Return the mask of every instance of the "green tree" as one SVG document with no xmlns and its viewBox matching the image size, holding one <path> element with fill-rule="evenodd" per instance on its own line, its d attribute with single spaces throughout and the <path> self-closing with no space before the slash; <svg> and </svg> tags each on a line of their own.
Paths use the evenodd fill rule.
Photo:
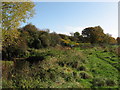
<svg viewBox="0 0 120 90">
<path fill-rule="evenodd" d="M 20 33 L 21 31 L 21 36 L 26 40 L 28 47 L 38 49 L 42 47 L 40 38 L 39 38 L 41 34 L 39 30 L 38 32 L 38 28 L 35 27 L 37 26 L 30 24 L 29 24 L 25 26 L 24 27 L 19 29 Z"/>
<path fill-rule="evenodd" d="M 74 35 L 74 41 L 78 42 L 79 40 L 80 33 L 79 32 L 75 32 Z"/>
<path fill-rule="evenodd" d="M 54 46 L 53 47 L 57 45 L 58 43 L 59 45 L 61 40 L 59 39 L 61 39 L 59 35 L 57 33 L 53 32 L 54 33 L 50 33 L 50 46 Z"/>
<path fill-rule="evenodd" d="M 88 42 L 93 43 L 103 43 L 104 37 L 105 35 L 102 28 L 99 26 L 95 26 L 97 27 L 91 27 L 85 28 L 82 32 L 83 37 L 85 37 Z"/>
<path fill-rule="evenodd" d="M 114 39 L 116 38 L 113 38 L 110 34 L 106 33 L 108 34 L 105 34 L 104 41 L 104 43 L 109 44 L 116 44 L 117 42 L 118 41 Z"/>
<path fill-rule="evenodd" d="M 74 37 L 78 38 L 80 35 L 80 33 L 79 32 L 75 32 L 74 35 Z"/>
<path fill-rule="evenodd" d="M 83 43 L 84 43 L 85 40 L 83 39 L 85 39 L 81 34 L 78 38 L 78 42 Z"/>
<path fill-rule="evenodd" d="M 70 37 L 64 34 L 58 34 L 62 39 L 66 39 L 66 40 Z"/>
<path fill-rule="evenodd" d="M 40 36 L 41 43 L 44 48 L 45 46 L 45 48 L 50 46 L 50 38 L 49 34 L 46 35 L 44 34 Z"/>
<path fill-rule="evenodd" d="M 120 37 L 116 37 L 118 38 L 116 39 L 118 44 L 120 45 Z"/>
</svg>

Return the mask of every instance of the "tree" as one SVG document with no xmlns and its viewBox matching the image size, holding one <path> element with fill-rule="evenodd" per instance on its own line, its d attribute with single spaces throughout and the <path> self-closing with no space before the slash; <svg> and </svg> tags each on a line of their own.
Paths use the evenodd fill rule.
<svg viewBox="0 0 120 90">
<path fill-rule="evenodd" d="M 21 31 L 21 36 L 26 40 L 28 47 L 38 49 L 42 47 L 40 38 L 39 38 L 41 34 L 39 30 L 38 32 L 38 28 L 35 27 L 37 26 L 30 24 L 29 24 L 25 26 L 24 27 L 19 29 L 20 33 Z"/>
<path fill-rule="evenodd" d="M 114 39 L 116 38 L 110 37 L 109 42 L 109 44 L 117 44 L 117 41 Z"/>
<path fill-rule="evenodd" d="M 57 34 L 63 39 L 68 39 L 70 37 L 64 34 Z"/>
<path fill-rule="evenodd" d="M 75 32 L 74 35 L 75 38 L 77 38 L 81 35 L 80 34 L 79 32 Z"/>
<path fill-rule="evenodd" d="M 118 44 L 120 45 L 120 37 L 116 37 L 118 38 L 116 39 Z"/>
<path fill-rule="evenodd" d="M 84 41 L 85 38 L 81 35 L 77 38 L 79 39 L 78 42 L 85 43 L 85 39 Z"/>
<path fill-rule="evenodd" d="M 74 35 L 74 41 L 76 42 L 80 41 L 79 40 L 80 33 L 79 32 L 75 32 Z"/>
<path fill-rule="evenodd" d="M 85 37 L 87 41 L 89 41 L 91 43 L 103 43 L 103 40 L 105 35 L 102 28 L 99 26 L 95 26 L 97 27 L 91 27 L 85 28 L 82 32 L 83 37 Z"/>
<path fill-rule="evenodd" d="M 53 47 L 57 45 L 58 43 L 59 45 L 61 40 L 59 39 L 61 39 L 59 35 L 57 33 L 53 32 L 54 33 L 50 33 L 50 46 L 54 46 Z"/>
<path fill-rule="evenodd" d="M 44 34 L 40 36 L 40 39 L 43 47 L 45 47 L 45 48 L 50 46 L 50 39 L 49 34 L 47 35 Z"/>
<path fill-rule="evenodd" d="M 10 31 L 5 31 L 3 32 L 5 36 L 3 41 L 2 44 L 2 54 L 3 58 L 2 56 L 3 59 L 11 60 L 13 58 L 23 56 L 27 48 L 27 46 L 25 40 L 21 37 L 20 36 L 20 32 L 19 32 L 16 30 L 8 30 Z"/>
<path fill-rule="evenodd" d="M 32 2 L 2 2 L 2 22 L 1 20 L 2 26 L 2 38 L 3 36 L 2 41 L 3 41 L 2 45 L 2 48 L 3 56 L 8 59 L 10 59 L 14 57 L 18 57 L 23 53 L 26 51 L 26 40 L 25 42 L 24 38 L 22 38 L 20 33 L 17 29 L 19 26 L 21 22 L 25 22 L 26 20 L 27 19 L 28 19 L 33 16 L 34 12 L 33 11 L 34 3 Z"/>
<path fill-rule="evenodd" d="M 118 42 L 114 39 L 116 38 L 113 38 L 110 34 L 106 33 L 108 34 L 105 34 L 104 41 L 104 43 L 109 44 L 116 44 Z"/>
<path fill-rule="evenodd" d="M 17 28 L 20 24 L 21 22 L 25 22 L 26 20 L 27 19 L 28 19 L 33 16 L 34 12 L 33 6 L 34 7 L 35 6 L 33 2 L 2 2 L 2 29 L 5 30 L 13 30 Z"/>
</svg>

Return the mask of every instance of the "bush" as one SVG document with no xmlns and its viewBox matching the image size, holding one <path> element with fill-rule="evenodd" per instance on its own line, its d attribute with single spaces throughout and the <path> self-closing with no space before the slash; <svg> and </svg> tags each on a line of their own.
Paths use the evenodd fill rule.
<svg viewBox="0 0 120 90">
<path fill-rule="evenodd" d="M 79 79 L 79 73 L 75 71 L 72 72 L 74 73 L 72 73 L 74 78 L 77 79 Z"/>
<path fill-rule="evenodd" d="M 101 87 L 106 85 L 105 80 L 101 78 L 94 78 L 93 81 L 93 86 L 96 87 Z"/>
<path fill-rule="evenodd" d="M 59 44 L 60 44 L 61 41 L 60 40 L 61 37 L 57 34 L 54 32 L 52 33 L 50 33 L 50 46 L 54 47 Z"/>
<path fill-rule="evenodd" d="M 76 68 L 76 70 L 79 66 L 79 62 L 75 61 L 77 62 L 72 62 L 71 64 L 72 68 Z"/>
<path fill-rule="evenodd" d="M 117 85 L 115 81 L 110 79 L 106 79 L 108 80 L 105 80 L 107 86 L 113 86 Z"/>
<path fill-rule="evenodd" d="M 88 69 L 83 65 L 82 65 L 77 69 L 81 71 L 86 71 Z"/>
<path fill-rule="evenodd" d="M 65 63 L 64 65 L 64 62 L 58 62 L 58 64 L 63 67 L 64 67 Z"/>
<path fill-rule="evenodd" d="M 10 80 L 12 75 L 12 71 L 14 68 L 14 62 L 12 61 L 1 61 L 0 63 L 2 63 L 2 78 L 4 78 Z"/>
<path fill-rule="evenodd" d="M 72 81 L 73 79 L 72 73 L 64 73 L 64 77 L 62 78 L 65 78 L 66 81 Z"/>
<path fill-rule="evenodd" d="M 12 80 L 2 80 L 2 88 L 14 88 Z"/>
<path fill-rule="evenodd" d="M 92 77 L 93 76 L 84 71 L 80 72 L 79 74 L 82 79 L 91 79 Z"/>
<path fill-rule="evenodd" d="M 43 47 L 49 47 L 50 46 L 50 42 L 49 38 L 50 38 L 48 34 L 46 35 L 45 36 L 44 34 L 40 36 L 41 43 Z"/>
<path fill-rule="evenodd" d="M 16 30 L 13 30 L 9 31 L 4 31 L 3 39 L 2 52 L 2 57 L 3 59 L 12 60 L 14 58 L 19 57 L 23 57 L 27 49 L 27 45 L 24 39 L 25 38 L 20 37 L 20 32 L 19 32 Z"/>
</svg>

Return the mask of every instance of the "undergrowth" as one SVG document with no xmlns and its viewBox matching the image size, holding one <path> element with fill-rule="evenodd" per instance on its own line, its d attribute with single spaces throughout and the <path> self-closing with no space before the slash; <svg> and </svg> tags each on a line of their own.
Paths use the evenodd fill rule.
<svg viewBox="0 0 120 90">
<path fill-rule="evenodd" d="M 3 81 L 2 84 L 3 88 L 100 88 L 98 87 L 105 88 L 117 88 L 118 86 L 118 78 L 119 80 L 118 74 L 119 68 L 118 59 L 116 54 L 100 47 L 94 47 L 85 49 L 77 47 L 78 48 L 69 49 L 61 47 L 56 47 L 54 48 L 49 48 L 37 50 L 35 49 L 31 49 L 28 56 L 30 56 L 26 59 L 20 60 L 16 60 L 13 64 L 13 61 L 2 61 L 3 65 L 3 78 L 2 76 Z M 39 58 L 34 58 L 34 57 L 38 57 Z"/>
</svg>

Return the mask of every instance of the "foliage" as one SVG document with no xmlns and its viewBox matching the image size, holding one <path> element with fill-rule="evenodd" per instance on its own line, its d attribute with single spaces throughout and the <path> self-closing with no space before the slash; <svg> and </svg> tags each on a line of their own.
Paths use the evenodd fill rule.
<svg viewBox="0 0 120 90">
<path fill-rule="evenodd" d="M 61 39 L 61 44 L 64 46 L 71 46 L 69 47 L 75 46 L 79 46 L 79 43 L 74 42 L 69 39 L 65 40 L 66 39 Z"/>
<path fill-rule="evenodd" d="M 29 24 L 21 28 L 17 29 L 15 28 L 19 26 L 20 22 L 24 22 L 26 17 L 32 16 L 31 9 L 33 9 L 34 5 L 32 2 L 28 3 L 29 2 L 13 2 L 11 3 L 7 2 L 3 2 L 3 18 L 2 23 L 3 21 L 3 42 L 2 49 L 3 59 L 8 60 L 12 60 L 10 61 L 2 61 L 3 68 L 3 78 L 2 76 L 3 81 L 2 86 L 5 88 L 92 88 L 107 87 L 111 88 L 117 87 L 118 81 L 118 72 L 120 69 L 118 63 L 119 48 L 118 46 L 108 45 L 106 44 L 116 44 L 116 40 L 110 35 L 108 34 L 104 34 L 103 30 L 100 26 L 94 27 L 90 27 L 86 28 L 82 31 L 82 35 L 81 36 L 79 32 L 72 33 L 75 35 L 69 36 L 62 34 L 58 34 L 54 32 L 52 33 L 49 32 L 49 29 L 43 30 L 38 29 L 35 25 Z M 23 9 L 25 9 L 21 13 L 19 12 Z M 107 45 L 106 48 L 103 44 L 103 43 Z M 119 37 L 117 40 L 119 44 Z M 101 46 L 99 45 L 96 44 L 101 44 Z"/>
<path fill-rule="evenodd" d="M 80 33 L 79 32 L 75 32 L 74 34 L 74 38 L 75 36 L 76 38 L 80 36 Z"/>
<path fill-rule="evenodd" d="M 57 33 L 53 32 L 54 33 L 50 33 L 50 43 L 51 41 L 50 46 L 54 46 L 52 47 L 56 46 L 56 45 L 61 43 L 60 39 L 61 39 L 59 35 Z"/>
<path fill-rule="evenodd" d="M 118 87 L 118 79 L 120 79 L 118 72 L 120 69 L 118 62 L 119 60 L 118 56 L 119 56 L 120 47 L 114 44 L 119 43 L 119 36 L 116 41 L 111 35 L 105 34 L 100 26 L 85 28 L 82 32 L 81 36 L 79 32 L 71 33 L 72 35 L 70 36 L 62 34 L 58 34 L 54 32 L 51 34 L 49 29 L 42 30 L 38 29 L 35 25 L 29 24 L 21 28 L 17 29 L 21 22 L 25 22 L 29 18 L 33 16 L 33 12 L 34 2 L 2 2 L 2 13 L 3 17 L 2 19 L 3 33 L 3 37 L 2 54 L 3 60 L 10 60 L 8 61 L 2 61 L 2 76 L 3 82 L 2 84 L 3 88 L 92 88 L 107 87 L 111 88 Z"/>
<path fill-rule="evenodd" d="M 80 33 L 79 32 L 75 32 L 74 35 L 74 41 L 76 41 L 76 43 L 79 39 Z"/>
<path fill-rule="evenodd" d="M 116 37 L 118 38 L 116 39 L 118 44 L 120 45 L 120 37 Z"/>
<path fill-rule="evenodd" d="M 22 35 L 24 39 L 25 38 L 27 42 L 29 47 L 32 48 L 38 49 L 43 48 L 45 48 L 51 46 L 53 47 L 57 45 L 58 44 L 60 44 L 60 36 L 54 32 L 53 33 L 49 33 L 49 31 L 48 30 L 44 30 L 43 32 L 43 30 L 39 30 L 39 29 L 34 26 L 36 25 L 29 24 L 24 27 L 19 29 L 20 33 L 21 31 L 21 37 Z"/>
<path fill-rule="evenodd" d="M 114 39 L 116 38 L 113 38 L 110 34 L 106 34 L 104 38 L 104 42 L 108 44 L 116 44 L 118 42 Z"/>
<path fill-rule="evenodd" d="M 47 48 L 41 49 L 31 49 L 30 57 L 31 56 L 37 56 L 44 57 L 42 61 L 35 63 L 36 62 L 32 63 L 32 64 L 25 60 L 17 60 L 14 66 L 10 65 L 13 67 L 8 67 L 8 69 L 4 69 L 3 72 L 4 75 L 3 80 L 3 85 L 4 87 L 21 88 L 50 88 L 48 87 L 55 88 L 73 88 L 71 87 L 78 88 L 97 88 L 101 87 L 106 88 L 110 88 L 119 87 L 117 86 L 118 82 L 118 71 L 115 64 L 115 67 L 112 63 L 118 62 L 117 61 L 117 55 L 116 55 L 112 52 L 108 51 L 106 52 L 105 53 L 103 48 L 99 47 L 95 46 L 97 47 L 86 49 L 81 49 L 78 47 L 74 49 L 68 50 L 62 47 Z M 6 73 L 7 71 L 9 77 L 6 78 L 5 72 Z M 107 57 L 112 57 L 111 59 L 105 58 Z M 35 57 L 34 60 L 36 60 Z M 114 59 L 114 61 L 111 60 Z M 7 61 L 6 64 L 8 63 L 9 64 Z M 5 64 L 4 62 L 3 65 Z"/>
<path fill-rule="evenodd" d="M 22 57 L 24 54 L 27 48 L 27 46 L 25 41 L 21 36 L 20 38 L 20 33 L 16 30 L 10 30 L 8 31 L 3 31 L 3 33 L 4 37 L 3 35 L 4 40 L 3 38 L 2 52 L 3 59 L 5 59 L 9 60 L 16 57 Z"/>
<path fill-rule="evenodd" d="M 86 42 L 95 43 L 101 43 L 112 44 L 116 44 L 116 40 L 110 35 L 108 34 L 104 34 L 103 29 L 99 26 L 95 26 L 97 27 L 90 27 L 86 28 L 82 31 L 82 35 L 86 38 L 84 40 L 88 41 Z"/>
<path fill-rule="evenodd" d="M 59 36 L 63 39 L 68 39 L 69 37 L 67 35 L 63 34 L 59 34 Z"/>
<path fill-rule="evenodd" d="M 20 31 L 19 33 L 17 29 L 21 22 L 25 22 L 26 20 L 27 19 L 28 19 L 33 16 L 33 11 L 34 3 L 32 2 L 2 2 L 2 22 L 1 20 L 2 25 L 3 39 L 2 37 L 3 43 L 2 47 L 3 49 L 2 48 L 3 55 L 3 59 L 11 60 L 12 58 L 19 57 L 23 57 L 27 47 L 25 38 L 21 37 L 20 34 L 21 34 Z"/>
<path fill-rule="evenodd" d="M 86 37 L 87 40 L 92 43 L 99 43 L 104 42 L 102 40 L 104 37 L 103 29 L 99 26 L 95 26 L 97 27 L 91 27 L 85 28 L 82 32 L 82 34 L 85 38 Z"/>
<path fill-rule="evenodd" d="M 26 40 L 28 47 L 33 48 L 34 48 L 38 49 L 42 47 L 41 42 L 41 40 L 39 38 L 38 30 L 34 25 L 30 24 L 29 24 L 25 26 L 24 27 L 19 29 L 20 33 L 21 31 L 21 36 L 26 39 Z"/>
<path fill-rule="evenodd" d="M 32 2 L 2 2 L 2 29 L 5 30 L 13 30 L 17 28 L 20 24 L 20 22 L 25 22 L 26 20 L 27 19 L 28 19 L 33 16 L 34 12 L 33 7 L 34 9 L 34 3 Z"/>
</svg>

